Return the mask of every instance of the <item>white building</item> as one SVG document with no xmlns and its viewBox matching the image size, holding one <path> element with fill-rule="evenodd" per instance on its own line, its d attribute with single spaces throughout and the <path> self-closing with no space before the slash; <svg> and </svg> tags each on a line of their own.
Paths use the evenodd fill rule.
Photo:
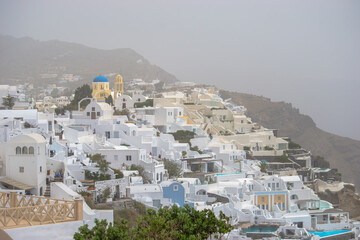
<svg viewBox="0 0 360 240">
<path fill-rule="evenodd" d="M 93 154 L 99 154 L 104 155 L 106 161 L 110 162 L 110 167 L 117 169 L 119 169 L 126 165 L 127 166 L 131 166 L 132 164 L 139 165 L 139 164 L 141 160 L 145 160 L 146 156 L 146 152 L 144 149 L 140 149 L 131 147 L 123 146 L 113 146 L 111 147 L 99 147 L 98 149 L 94 149 L 92 153 Z"/>
<path fill-rule="evenodd" d="M 34 133 L 32 134 L 20 135 L 13 138 L 6 143 L 1 144 L 2 149 L 1 154 L 2 155 L 1 159 L 5 159 L 3 166 L 6 170 L 6 178 L 27 185 L 31 187 L 30 192 L 32 194 L 39 195 L 43 195 L 46 187 L 46 161 L 47 153 L 46 140 L 39 134 Z"/>
</svg>

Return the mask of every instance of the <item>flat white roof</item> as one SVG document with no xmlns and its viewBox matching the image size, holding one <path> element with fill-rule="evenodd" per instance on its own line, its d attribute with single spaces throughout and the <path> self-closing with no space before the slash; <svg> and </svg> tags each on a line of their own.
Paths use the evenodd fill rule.
<svg viewBox="0 0 360 240">
<path fill-rule="evenodd" d="M 131 194 L 137 193 L 148 192 L 162 192 L 162 189 L 160 185 L 154 184 L 142 184 L 144 185 L 139 185 L 129 186 Z"/>
<path fill-rule="evenodd" d="M 25 110 L 0 110 L 0 119 L 7 118 L 23 118 L 24 120 L 28 119 L 37 120 L 38 116 L 37 115 L 37 110 L 35 109 L 29 109 Z"/>
<path fill-rule="evenodd" d="M 301 181 L 299 176 L 281 176 L 280 178 L 285 182 L 292 182 Z"/>
</svg>

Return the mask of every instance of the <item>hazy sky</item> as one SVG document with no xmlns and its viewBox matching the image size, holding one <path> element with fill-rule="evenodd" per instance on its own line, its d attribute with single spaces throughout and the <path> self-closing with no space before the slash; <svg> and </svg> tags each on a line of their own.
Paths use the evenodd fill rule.
<svg viewBox="0 0 360 240">
<path fill-rule="evenodd" d="M 132 48 L 156 65 L 175 75 L 179 80 L 214 84 L 219 87 L 269 97 L 273 100 L 281 100 L 290 102 L 302 112 L 311 116 L 321 129 L 360 140 L 360 1 L 303 0 L 261 1 L 252 0 L 246 1 L 183 1 L 133 1 L 92 1 L 88 0 L 76 1 L 56 0 L 32 1 L 0 0 L 0 33 L 20 37 L 27 36 L 40 40 L 58 39 L 104 49 L 123 48 Z"/>
</svg>

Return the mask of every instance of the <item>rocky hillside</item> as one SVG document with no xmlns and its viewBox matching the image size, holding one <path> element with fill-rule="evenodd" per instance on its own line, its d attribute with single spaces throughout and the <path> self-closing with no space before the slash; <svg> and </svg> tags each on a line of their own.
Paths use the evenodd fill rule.
<svg viewBox="0 0 360 240">
<path fill-rule="evenodd" d="M 331 203 L 335 206 L 337 206 L 341 209 L 350 213 L 350 218 L 360 220 L 360 197 L 355 191 L 355 185 L 341 182 L 339 183 L 327 183 L 317 179 L 312 185 L 311 187 L 320 198 L 320 199 L 325 200 Z"/>
<path fill-rule="evenodd" d="M 144 80 L 151 80 L 158 79 L 165 82 L 171 82 L 178 81 L 175 77 L 157 66 L 152 64 L 142 56 L 137 53 L 133 50 L 128 48 L 109 50 L 103 50 L 87 47 L 83 45 L 53 40 L 44 42 L 34 40 L 30 38 L 17 38 L 0 35 L 0 83 L 8 83 L 10 79 L 20 80 L 19 82 L 26 80 L 39 80 L 40 74 L 49 73 L 54 73 L 58 74 L 69 73 L 79 75 L 84 78 L 92 78 L 100 74 L 109 73 L 121 73 L 125 80 L 131 80 L 135 78 L 140 78 Z"/>
<path fill-rule="evenodd" d="M 282 102 L 273 102 L 266 98 L 252 95 L 225 91 L 221 94 L 226 97 L 231 97 L 234 102 L 245 106 L 248 110 L 247 115 L 255 121 L 268 128 L 278 129 L 278 135 L 291 138 L 294 142 L 298 143 L 303 147 L 311 151 L 312 155 L 318 155 L 323 156 L 326 160 L 330 162 L 332 168 L 337 168 L 342 175 L 343 181 L 350 182 L 355 184 L 358 192 L 360 192 L 360 141 L 338 136 L 319 129 L 314 122 L 309 116 L 301 114 L 298 109 L 293 108 L 291 104 Z"/>
</svg>

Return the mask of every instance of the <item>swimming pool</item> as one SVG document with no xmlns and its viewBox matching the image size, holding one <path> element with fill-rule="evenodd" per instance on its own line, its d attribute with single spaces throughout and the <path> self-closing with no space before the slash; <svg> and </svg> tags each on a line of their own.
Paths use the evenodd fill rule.
<svg viewBox="0 0 360 240">
<path fill-rule="evenodd" d="M 321 210 L 326 209 L 332 208 L 333 207 L 332 204 L 326 201 L 322 200 L 320 200 L 320 208 Z"/>
<path fill-rule="evenodd" d="M 316 232 L 310 232 L 308 233 L 312 234 L 322 237 L 330 236 L 338 234 L 350 232 L 350 230 L 335 230 L 337 231 L 332 231 Z"/>
</svg>

